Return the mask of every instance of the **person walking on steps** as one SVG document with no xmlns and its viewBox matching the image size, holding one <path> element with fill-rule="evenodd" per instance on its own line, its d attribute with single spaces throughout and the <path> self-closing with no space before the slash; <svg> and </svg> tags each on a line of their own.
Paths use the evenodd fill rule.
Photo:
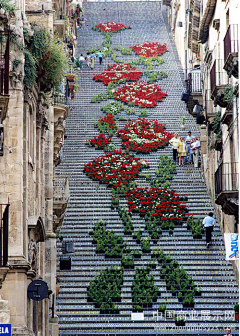
<svg viewBox="0 0 240 336">
<path fill-rule="evenodd" d="M 203 223 L 206 233 L 206 239 L 207 249 L 210 246 L 211 242 L 211 237 L 213 230 L 214 224 L 215 226 L 215 221 L 213 217 L 213 212 L 209 212 L 208 216 L 205 217 L 203 221 Z"/>
<path fill-rule="evenodd" d="M 87 66 L 90 67 L 91 61 L 91 56 L 89 52 L 87 52 L 87 54 L 85 58 L 86 62 L 87 62 Z"/>
<path fill-rule="evenodd" d="M 98 56 L 99 60 L 99 64 L 101 65 L 102 63 L 102 58 L 106 55 L 100 51 L 96 54 Z"/>
<path fill-rule="evenodd" d="M 80 67 L 82 70 L 84 60 L 85 60 L 83 56 L 83 54 L 81 54 L 80 58 L 79 56 Z"/>
<path fill-rule="evenodd" d="M 177 145 L 179 141 L 178 133 L 175 133 L 173 138 L 169 140 L 169 142 L 172 146 L 173 152 L 173 160 L 176 161 L 177 159 Z"/>
<path fill-rule="evenodd" d="M 196 137 L 194 137 L 190 146 L 190 150 L 192 151 L 193 155 L 193 159 L 194 167 L 197 168 L 198 168 L 198 163 L 199 153 L 201 146 L 200 141 L 196 139 L 198 138 Z"/>
<path fill-rule="evenodd" d="M 94 67 L 96 56 L 93 52 L 90 57 L 91 57 L 91 69 L 94 69 Z"/>
<path fill-rule="evenodd" d="M 192 153 L 190 149 L 190 146 L 193 139 L 193 136 L 191 135 L 191 131 L 188 131 L 188 135 L 185 139 L 187 149 L 186 156 L 184 159 L 184 162 L 187 163 L 188 161 L 188 155 L 189 157 L 189 163 L 192 163 Z"/>
<path fill-rule="evenodd" d="M 179 166 L 184 165 L 184 159 L 186 156 L 186 144 L 184 140 L 184 137 L 180 137 L 180 139 L 178 143 L 177 144 L 177 149 L 179 160 Z"/>
</svg>

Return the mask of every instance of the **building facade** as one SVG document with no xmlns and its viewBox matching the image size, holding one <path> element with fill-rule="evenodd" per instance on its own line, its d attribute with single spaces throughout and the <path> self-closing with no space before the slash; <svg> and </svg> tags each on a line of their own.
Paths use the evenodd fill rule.
<svg viewBox="0 0 240 336">
<path fill-rule="evenodd" d="M 45 28 L 44 32 L 51 42 L 55 35 L 62 40 L 66 38 L 66 34 L 76 35 L 76 20 L 67 18 L 68 10 L 73 13 L 75 9 L 70 7 L 66 0 L 55 9 L 52 1 L 30 1 L 19 0 L 12 7 L 0 7 L 0 53 L 0 190 L 0 231 L 2 244 L 0 254 L 0 323 L 11 323 L 13 328 L 13 335 L 58 335 L 58 320 L 55 309 L 56 291 L 56 239 L 63 219 L 69 196 L 68 182 L 66 177 L 57 177 L 54 170 L 61 161 L 61 152 L 64 141 L 65 120 L 69 114 L 68 97 L 65 90 L 61 93 L 54 94 L 51 81 L 44 72 L 45 80 L 41 81 L 40 66 L 35 66 L 37 70 L 34 84 L 30 89 L 29 84 L 31 80 L 31 57 L 28 46 L 38 28 L 37 22 L 41 22 L 40 29 Z M 28 297 L 28 287 L 31 282 L 36 280 L 42 280 L 47 284 L 48 290 L 46 297 L 40 301 L 34 301 Z M 72 56 L 71 48 L 64 44 L 64 51 L 61 57 Z M 66 15 L 63 20 L 65 25 L 56 21 L 62 20 L 62 14 Z M 32 65 L 38 64 L 34 58 Z M 63 28 L 62 35 L 59 26 Z M 63 79 L 63 86 L 67 83 Z M 58 74 L 64 78 L 64 74 Z"/>
<path fill-rule="evenodd" d="M 182 97 L 190 114 L 196 117 L 196 121 L 199 125 L 201 133 L 202 172 L 206 181 L 208 192 L 211 198 L 222 233 L 239 233 L 238 209 L 239 171 L 239 152 L 238 148 L 239 132 L 238 126 L 239 120 L 239 96 L 238 72 L 239 31 L 238 18 L 240 13 L 239 2 L 235 0 L 204 0 L 168 1 L 163 0 L 163 4 L 168 5 L 168 16 L 181 62 L 184 69 L 186 84 L 186 95 Z M 232 261 L 237 279 L 239 276 L 238 263 Z"/>
</svg>

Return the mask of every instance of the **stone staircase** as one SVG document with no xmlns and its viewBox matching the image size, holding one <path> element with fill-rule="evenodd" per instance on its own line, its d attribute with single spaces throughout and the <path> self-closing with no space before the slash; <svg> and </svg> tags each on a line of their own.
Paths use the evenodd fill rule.
<svg viewBox="0 0 240 336">
<path fill-rule="evenodd" d="M 159 248 L 179 262 L 192 277 L 197 287 L 202 287 L 202 295 L 195 298 L 195 307 L 187 310 L 166 288 L 166 282 L 160 278 L 160 266 L 151 271 L 161 294 L 158 301 L 144 311 L 144 321 L 131 321 L 132 302 L 131 297 L 131 285 L 134 278 L 134 270 L 125 270 L 121 301 L 118 305 L 121 313 L 114 315 L 102 315 L 93 303 L 87 302 L 87 287 L 96 274 L 110 265 L 121 265 L 120 259 L 110 259 L 96 253 L 89 231 L 93 229 L 95 223 L 101 219 L 108 222 L 107 228 L 122 236 L 123 234 L 123 224 L 116 210 L 111 210 L 111 189 L 88 178 L 83 172 L 83 166 L 92 158 L 102 155 L 104 151 L 92 149 L 84 143 L 100 133 L 94 126 L 94 120 L 103 115 L 100 108 L 110 102 L 90 103 L 92 96 L 107 91 L 105 86 L 92 80 L 93 74 L 101 73 L 108 64 L 115 63 L 108 57 L 100 67 L 98 60 L 94 70 L 87 68 L 86 63 L 79 73 L 79 81 L 80 89 L 72 103 L 71 113 L 67 120 L 64 159 L 57 171 L 59 175 L 68 176 L 70 183 L 70 198 L 61 234 L 65 240 L 74 242 L 75 253 L 72 257 L 72 271 L 57 271 L 61 281 L 61 289 L 57 299 L 57 314 L 59 318 L 60 335 L 177 335 L 223 335 L 225 327 L 231 327 L 233 336 L 238 334 L 238 325 L 231 314 L 233 305 L 238 302 L 238 289 L 230 263 L 225 261 L 225 255 L 223 239 L 218 224 L 214 231 L 212 247 L 206 248 L 205 239 L 194 239 L 191 231 L 187 230 L 186 223 L 174 228 L 173 236 L 164 231 L 157 244 L 151 243 L 151 248 Z M 118 45 L 124 47 L 146 41 L 159 41 L 167 44 L 168 52 L 163 55 L 164 63 L 152 70 L 166 71 L 169 77 L 157 82 L 168 95 L 166 99 L 148 112 L 148 119 L 157 119 L 166 125 L 166 129 L 171 132 L 178 132 L 185 137 L 190 129 L 193 135 L 199 136 L 199 130 L 192 116 L 187 113 L 185 105 L 181 100 L 181 94 L 184 90 L 183 72 L 169 28 L 166 22 L 166 7 L 160 8 L 159 2 L 84 2 L 83 7 L 87 25 L 78 31 L 78 41 L 77 54 L 86 54 L 86 50 L 103 42 L 103 35 L 99 32 L 91 30 L 92 26 L 98 23 L 110 21 L 131 25 L 132 29 L 123 31 L 112 36 L 112 48 Z M 197 218 L 203 218 L 212 208 L 201 173 L 201 168 L 196 169 L 191 165 L 177 167 L 177 172 L 171 182 L 171 188 L 182 194 L 188 194 L 189 212 Z M 156 315 L 159 302 L 165 302 L 169 311 L 186 311 L 186 327 L 176 327 L 175 322 Z M 150 168 L 146 172 L 154 176 L 161 154 L 173 155 L 170 146 L 149 154 L 139 155 L 150 163 Z M 133 214 L 132 221 L 135 231 L 145 227 L 145 221 L 137 214 Z M 151 257 L 146 253 L 139 259 L 135 260 L 135 267 L 147 265 Z M 136 249 L 140 247 L 131 236 L 124 236 L 129 246 Z M 138 107 L 135 115 L 126 115 L 126 108 L 118 116 L 134 119 L 138 118 Z M 181 131 L 178 119 L 186 115 L 186 129 Z M 135 54 L 122 56 L 127 63 L 135 58 Z M 149 185 L 144 177 L 135 180 L 144 186 Z M 120 148 L 120 139 L 114 136 L 113 141 L 117 148 Z M 118 127 L 122 127 L 126 121 L 117 120 Z M 58 240 L 58 258 L 61 254 L 61 245 Z M 121 198 L 121 205 L 126 207 L 126 201 Z M 143 71 L 147 69 L 143 66 L 136 66 Z M 196 316 L 190 316 L 194 310 Z M 145 231 L 143 237 L 149 234 Z M 147 79 L 145 75 L 141 79 Z"/>
</svg>

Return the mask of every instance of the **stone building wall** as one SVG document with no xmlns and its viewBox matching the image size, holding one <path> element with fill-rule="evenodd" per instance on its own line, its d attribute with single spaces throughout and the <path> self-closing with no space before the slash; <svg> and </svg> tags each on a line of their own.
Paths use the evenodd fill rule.
<svg viewBox="0 0 240 336">
<path fill-rule="evenodd" d="M 56 137 L 54 123 L 59 117 L 63 123 L 68 114 L 68 107 L 63 108 L 64 114 L 57 113 L 53 105 L 53 99 L 41 92 L 38 86 L 30 90 L 23 85 L 25 56 L 23 50 L 24 40 L 23 29 L 27 28 L 31 32 L 30 22 L 39 22 L 53 35 L 53 20 L 52 1 L 28 2 L 22 0 L 17 3 L 19 8 L 12 13 L 0 12 L 0 30 L 6 29 L 9 23 L 16 41 L 10 44 L 10 84 L 8 109 L 5 118 L 1 120 L 4 126 L 5 135 L 4 144 L 4 155 L 0 157 L 0 204 L 10 204 L 9 211 L 9 252 L 8 266 L 0 269 L 0 323 L 11 323 L 13 328 L 13 335 L 58 336 L 58 319 L 56 315 L 52 318 L 51 308 L 53 296 L 51 295 L 40 302 L 31 301 L 27 295 L 28 285 L 34 280 L 39 279 L 46 282 L 51 293 L 56 293 L 56 234 L 54 230 L 54 168 L 54 144 Z M 17 67 L 13 66 L 15 60 L 20 61 Z M 42 12 L 42 4 L 45 8 Z"/>
</svg>

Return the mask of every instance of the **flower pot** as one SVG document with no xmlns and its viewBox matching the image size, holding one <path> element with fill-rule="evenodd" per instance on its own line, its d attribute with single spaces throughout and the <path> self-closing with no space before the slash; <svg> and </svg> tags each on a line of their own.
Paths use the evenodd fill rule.
<svg viewBox="0 0 240 336">
<path fill-rule="evenodd" d="M 61 288 L 59 283 L 57 283 L 56 286 L 56 296 L 57 296 L 60 290 L 60 288 Z"/>
</svg>

